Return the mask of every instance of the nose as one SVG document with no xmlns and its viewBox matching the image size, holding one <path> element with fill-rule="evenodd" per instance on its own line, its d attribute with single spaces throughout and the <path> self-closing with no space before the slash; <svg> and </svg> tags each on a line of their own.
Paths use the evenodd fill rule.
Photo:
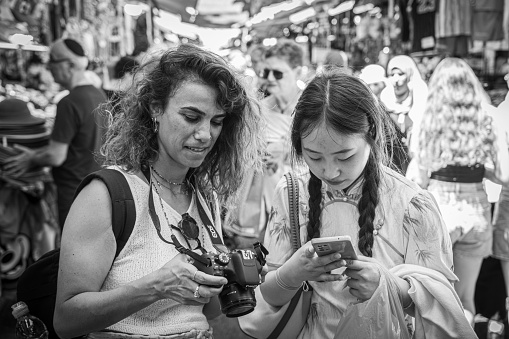
<svg viewBox="0 0 509 339">
<path fill-rule="evenodd" d="M 273 70 L 270 70 L 269 74 L 268 72 L 267 80 L 274 81 L 278 80 L 275 78 Z"/>
<path fill-rule="evenodd" d="M 336 179 L 340 176 L 341 172 L 339 168 L 336 163 L 331 162 L 331 163 L 326 164 L 324 168 L 323 169 L 323 178 L 326 180 L 332 181 Z"/>
<path fill-rule="evenodd" d="M 194 136 L 196 139 L 202 142 L 207 142 L 212 139 L 211 131 L 209 123 L 202 123 L 199 128 L 195 131 Z"/>
</svg>

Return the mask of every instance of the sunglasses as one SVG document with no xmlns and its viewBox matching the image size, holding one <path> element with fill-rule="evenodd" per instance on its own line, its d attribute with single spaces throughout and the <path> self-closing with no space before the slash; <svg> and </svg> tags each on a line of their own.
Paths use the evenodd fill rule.
<svg viewBox="0 0 509 339">
<path fill-rule="evenodd" d="M 282 71 L 274 70 L 266 68 L 264 70 L 260 72 L 259 76 L 264 79 L 266 79 L 268 78 L 270 73 L 272 72 L 275 79 L 278 80 L 282 79 L 284 74 Z"/>
<path fill-rule="evenodd" d="M 195 219 L 187 213 L 183 213 L 181 221 L 179 221 L 178 226 L 170 225 L 173 229 L 179 231 L 184 237 L 186 241 L 189 248 L 191 247 L 189 240 L 197 241 L 197 246 L 193 249 L 198 249 L 202 250 L 202 246 L 199 237 L 199 227 Z"/>
</svg>

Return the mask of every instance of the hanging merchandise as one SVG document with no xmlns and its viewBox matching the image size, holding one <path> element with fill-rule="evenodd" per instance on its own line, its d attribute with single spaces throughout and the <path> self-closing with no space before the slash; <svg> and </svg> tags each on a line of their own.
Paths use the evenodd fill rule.
<svg viewBox="0 0 509 339">
<path fill-rule="evenodd" d="M 498 41 L 504 39 L 503 23 L 504 9 L 504 2 L 499 0 L 476 0 L 473 10 L 473 21 L 472 36 L 473 40 L 488 41 Z"/>
<path fill-rule="evenodd" d="M 459 0 L 438 1 L 437 13 L 435 20 L 435 34 L 438 39 L 437 49 L 450 56 L 464 57 L 468 56 L 469 40 L 471 36 L 472 8 L 471 1 Z"/>
<path fill-rule="evenodd" d="M 412 26 L 412 51 L 415 52 L 419 51 L 430 50 L 435 47 L 435 20 L 436 0 L 410 0 L 407 8 Z"/>
</svg>

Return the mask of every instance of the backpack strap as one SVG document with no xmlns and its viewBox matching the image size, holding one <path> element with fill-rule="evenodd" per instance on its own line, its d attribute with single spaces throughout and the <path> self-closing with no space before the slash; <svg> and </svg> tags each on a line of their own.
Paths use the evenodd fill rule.
<svg viewBox="0 0 509 339">
<path fill-rule="evenodd" d="M 105 183 L 110 194 L 112 206 L 112 227 L 115 237 L 117 245 L 115 256 L 116 258 L 124 247 L 128 240 L 133 230 L 136 218 L 136 212 L 135 205 L 131 190 L 125 177 L 120 171 L 112 169 L 101 169 L 86 176 L 82 181 L 76 190 L 74 199 L 78 195 L 80 191 L 94 179 L 99 179 Z"/>
</svg>

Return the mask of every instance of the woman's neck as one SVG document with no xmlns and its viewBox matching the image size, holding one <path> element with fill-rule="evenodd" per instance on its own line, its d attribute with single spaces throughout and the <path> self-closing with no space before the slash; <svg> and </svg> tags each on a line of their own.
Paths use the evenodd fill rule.
<svg viewBox="0 0 509 339">
<path fill-rule="evenodd" d="M 189 169 L 180 168 L 174 169 L 170 166 L 165 165 L 162 161 L 156 161 L 150 165 L 152 170 L 156 172 L 156 174 L 163 178 L 168 182 L 178 184 L 184 182 Z"/>
</svg>

